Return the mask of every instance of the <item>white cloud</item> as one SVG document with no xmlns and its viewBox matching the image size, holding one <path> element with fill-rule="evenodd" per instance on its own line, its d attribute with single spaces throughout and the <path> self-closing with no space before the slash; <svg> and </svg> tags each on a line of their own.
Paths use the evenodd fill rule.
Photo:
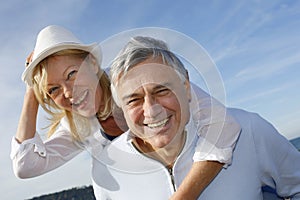
<svg viewBox="0 0 300 200">
<path fill-rule="evenodd" d="M 263 63 L 262 62 L 260 66 L 254 66 L 242 69 L 242 70 L 237 73 L 235 78 L 237 78 L 242 81 L 246 81 L 250 80 L 253 81 L 258 78 L 263 78 L 273 76 L 283 71 L 293 67 L 298 67 L 294 65 L 296 64 L 300 64 L 300 52 L 295 52 L 297 53 L 290 52 L 292 53 L 288 56 L 283 58 L 268 60 Z"/>
</svg>

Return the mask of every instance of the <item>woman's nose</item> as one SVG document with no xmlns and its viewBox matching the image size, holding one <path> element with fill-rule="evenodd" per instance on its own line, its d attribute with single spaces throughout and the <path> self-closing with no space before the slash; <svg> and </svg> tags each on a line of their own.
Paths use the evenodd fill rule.
<svg viewBox="0 0 300 200">
<path fill-rule="evenodd" d="M 74 88 L 69 85 L 67 83 L 66 86 L 65 84 L 63 88 L 64 92 L 64 97 L 67 98 L 72 98 L 73 89 Z"/>
</svg>

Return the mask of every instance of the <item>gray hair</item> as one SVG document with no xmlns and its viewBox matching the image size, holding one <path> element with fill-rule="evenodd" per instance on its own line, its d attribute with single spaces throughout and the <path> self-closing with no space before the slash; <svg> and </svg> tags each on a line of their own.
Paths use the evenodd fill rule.
<svg viewBox="0 0 300 200">
<path fill-rule="evenodd" d="M 117 85 L 119 79 L 124 75 L 133 67 L 142 62 L 146 60 L 152 56 L 152 58 L 162 58 L 163 63 L 173 68 L 177 73 L 182 80 L 188 80 L 188 74 L 186 69 L 183 64 L 180 60 L 175 54 L 170 51 L 167 45 L 164 41 L 153 38 L 151 37 L 137 36 L 132 38 L 119 53 L 116 58 L 112 62 L 110 70 L 111 88 L 113 97 L 118 106 L 119 105 L 117 96 L 115 88 Z"/>
</svg>

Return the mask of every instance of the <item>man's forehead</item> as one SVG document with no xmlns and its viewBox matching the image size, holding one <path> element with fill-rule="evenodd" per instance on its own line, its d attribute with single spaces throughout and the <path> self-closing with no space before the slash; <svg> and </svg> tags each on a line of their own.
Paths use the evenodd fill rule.
<svg viewBox="0 0 300 200">
<path fill-rule="evenodd" d="M 176 73 L 171 67 L 166 65 L 154 63 L 149 63 L 137 66 L 136 66 L 131 69 L 124 75 L 120 79 L 118 83 L 118 91 L 122 97 L 121 98 L 130 96 L 147 90 L 149 91 L 154 90 L 157 88 L 166 87 L 170 86 L 173 78 Z"/>
<path fill-rule="evenodd" d="M 122 84 L 130 83 L 131 84 L 140 84 L 157 83 L 161 83 L 163 79 L 164 80 L 170 79 L 174 78 L 176 79 L 177 74 L 175 70 L 171 67 L 167 65 L 155 63 L 145 63 L 147 64 L 138 65 L 134 67 L 133 67 L 128 71 L 120 78 L 119 82 L 122 82 Z"/>
</svg>

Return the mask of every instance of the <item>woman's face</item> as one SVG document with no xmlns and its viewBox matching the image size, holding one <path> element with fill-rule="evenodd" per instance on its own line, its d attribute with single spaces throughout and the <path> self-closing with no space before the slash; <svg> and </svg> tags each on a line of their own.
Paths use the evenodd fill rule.
<svg viewBox="0 0 300 200">
<path fill-rule="evenodd" d="M 94 116 L 100 109 L 103 104 L 102 101 L 102 90 L 99 84 L 99 79 L 97 73 L 99 69 L 97 63 L 92 61 L 92 57 L 90 56 L 84 60 L 78 57 L 69 55 L 65 56 L 61 55 L 59 56 L 54 56 L 47 59 L 46 71 L 47 75 L 47 80 L 46 89 L 47 93 L 52 100 L 61 108 L 71 112 L 74 112 L 83 116 L 88 117 Z"/>
</svg>

